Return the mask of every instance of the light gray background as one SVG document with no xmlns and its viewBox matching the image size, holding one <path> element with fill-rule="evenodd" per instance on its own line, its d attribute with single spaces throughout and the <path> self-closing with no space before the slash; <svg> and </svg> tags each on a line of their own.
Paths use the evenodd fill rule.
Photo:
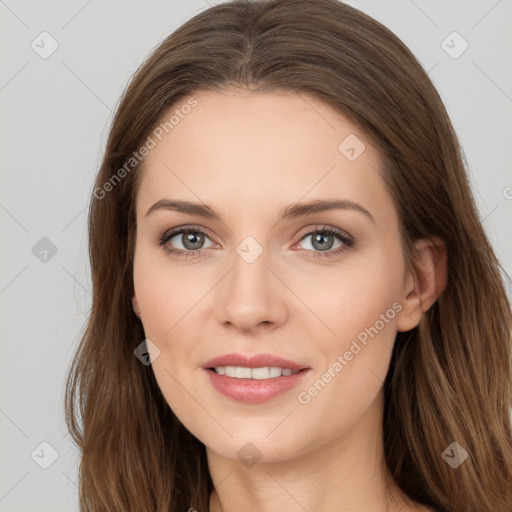
<svg viewBox="0 0 512 512">
<path fill-rule="evenodd" d="M 78 453 L 70 441 L 63 417 L 63 389 L 65 376 L 91 303 L 86 231 L 86 210 L 94 176 L 99 166 L 113 111 L 129 78 L 151 49 L 182 23 L 210 5 L 205 0 L 183 1 L 133 1 L 79 0 L 55 2 L 0 0 L 0 46 L 1 160 L 0 219 L 2 242 L 0 246 L 1 376 L 0 417 L 1 448 L 0 512 L 39 512 L 78 511 L 77 486 Z M 506 271 L 512 275 L 512 61 L 512 1 L 374 0 L 348 2 L 387 25 L 412 49 L 430 75 L 446 105 L 466 155 L 473 187 L 486 229 Z M 49 49 L 49 39 L 41 44 L 39 34 L 45 30 L 58 42 L 58 49 L 45 60 L 31 48 L 32 41 Z M 51 240 L 58 251 L 54 254 L 34 254 L 33 248 L 44 236 Z M 457 30 L 470 47 L 456 59 L 445 52 L 458 53 L 464 41 L 448 36 Z M 48 442 L 59 456 L 46 470 L 38 465 L 51 462 L 51 449 L 41 442 Z"/>
</svg>

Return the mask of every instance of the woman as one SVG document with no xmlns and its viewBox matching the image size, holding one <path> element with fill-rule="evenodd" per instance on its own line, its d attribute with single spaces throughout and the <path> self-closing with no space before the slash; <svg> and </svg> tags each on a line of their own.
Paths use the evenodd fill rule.
<svg viewBox="0 0 512 512">
<path fill-rule="evenodd" d="M 379 23 L 355 9 L 335 0 L 277 0 L 221 4 L 201 12 L 166 39 L 136 72 L 118 107 L 91 200 L 89 227 L 93 296 L 91 315 L 69 375 L 66 403 L 68 426 L 81 451 L 80 509 L 90 511 L 206 511 L 253 510 L 506 512 L 512 508 L 511 369 L 511 313 L 496 258 L 482 228 L 467 179 L 457 138 L 438 93 L 415 58 L 397 37 Z"/>
</svg>

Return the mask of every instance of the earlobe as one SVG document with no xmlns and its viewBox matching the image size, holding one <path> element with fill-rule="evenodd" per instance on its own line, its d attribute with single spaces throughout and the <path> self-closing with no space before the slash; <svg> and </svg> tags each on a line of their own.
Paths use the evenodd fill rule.
<svg viewBox="0 0 512 512">
<path fill-rule="evenodd" d="M 134 294 L 132 298 L 132 301 L 133 309 L 136 315 L 139 319 L 141 318 L 140 311 L 137 300 L 135 294 Z"/>
<path fill-rule="evenodd" d="M 413 255 L 412 269 L 407 277 L 404 289 L 404 296 L 401 303 L 403 308 L 397 318 L 397 330 L 404 332 L 410 330 L 417 326 L 423 315 L 434 303 L 443 292 L 447 283 L 447 255 L 445 242 L 436 236 L 419 240 L 415 244 Z"/>
</svg>

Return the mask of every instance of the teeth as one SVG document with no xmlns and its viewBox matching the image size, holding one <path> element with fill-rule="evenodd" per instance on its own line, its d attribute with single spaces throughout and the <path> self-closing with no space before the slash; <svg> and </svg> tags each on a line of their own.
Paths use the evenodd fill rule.
<svg viewBox="0 0 512 512">
<path fill-rule="evenodd" d="M 236 378 L 251 378 L 252 376 L 252 371 L 250 368 L 240 367 L 236 367 Z"/>
<path fill-rule="evenodd" d="M 252 369 L 252 375 L 251 375 L 253 379 L 259 379 L 257 380 L 267 379 L 271 376 L 270 375 L 269 367 L 264 367 L 260 368 L 256 368 Z"/>
<path fill-rule="evenodd" d="M 270 367 L 269 371 L 270 377 L 270 378 L 277 377 L 281 376 L 281 369 L 276 367 Z"/>
<path fill-rule="evenodd" d="M 225 375 L 229 377 L 236 377 L 236 367 L 232 366 L 226 366 L 225 369 Z"/>
<path fill-rule="evenodd" d="M 276 367 L 267 367 L 253 368 L 229 366 L 222 367 L 223 366 L 215 368 L 216 373 L 220 375 L 224 375 L 241 379 L 252 379 L 263 380 L 283 376 L 289 376 L 298 372 L 299 370 L 292 371 L 291 369 L 288 369 Z"/>
</svg>

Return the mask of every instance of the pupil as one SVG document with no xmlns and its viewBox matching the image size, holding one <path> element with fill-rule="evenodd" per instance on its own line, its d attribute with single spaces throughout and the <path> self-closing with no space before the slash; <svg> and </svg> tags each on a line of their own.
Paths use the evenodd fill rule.
<svg viewBox="0 0 512 512">
<path fill-rule="evenodd" d="M 333 236 L 332 235 L 320 234 L 320 233 L 315 235 L 313 242 L 313 246 L 318 249 L 323 250 L 329 249 L 332 247 L 333 239 L 332 241 Z M 327 248 L 325 245 L 323 247 L 321 244 L 324 243 L 326 238 L 330 238 L 331 243 L 329 243 Z M 318 248 L 315 244 L 320 241 L 320 246 Z"/>
<path fill-rule="evenodd" d="M 203 235 L 199 233 L 195 232 L 187 232 L 189 233 L 185 233 L 184 241 L 184 245 L 187 249 L 191 250 L 195 249 L 199 249 L 203 242 Z M 194 239 L 196 239 L 195 243 Z"/>
</svg>

